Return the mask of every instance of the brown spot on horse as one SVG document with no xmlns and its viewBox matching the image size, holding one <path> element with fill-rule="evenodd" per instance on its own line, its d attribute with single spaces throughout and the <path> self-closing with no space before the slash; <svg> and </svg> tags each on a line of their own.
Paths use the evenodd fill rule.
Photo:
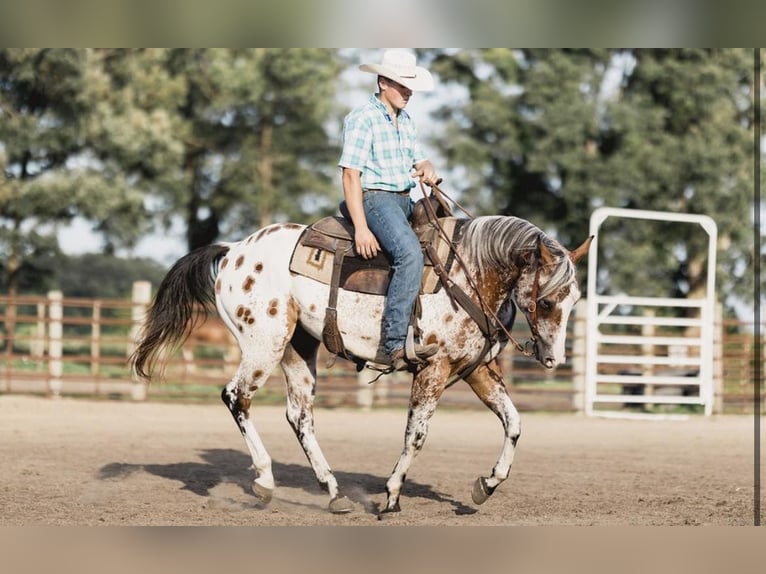
<svg viewBox="0 0 766 574">
<path fill-rule="evenodd" d="M 245 292 L 249 292 L 255 282 L 255 280 L 252 276 L 248 275 L 243 283 L 243 291 Z"/>
<path fill-rule="evenodd" d="M 244 255 L 241 255 L 236 259 L 235 264 L 235 269 L 239 269 L 244 261 Z"/>
</svg>

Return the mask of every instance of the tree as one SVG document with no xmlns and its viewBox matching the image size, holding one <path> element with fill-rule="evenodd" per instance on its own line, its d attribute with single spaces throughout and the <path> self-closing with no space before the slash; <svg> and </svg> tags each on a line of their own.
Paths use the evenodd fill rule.
<svg viewBox="0 0 766 574">
<path fill-rule="evenodd" d="M 81 50 L 0 49 L 0 248 L 5 255 L 4 277 L 10 295 L 19 291 L 19 274 L 24 268 L 24 262 L 52 249 L 57 251 L 56 228 L 79 214 L 105 228 L 121 228 L 126 241 L 134 240 L 142 208 L 142 196 L 135 192 L 120 173 L 104 171 L 90 160 L 88 141 L 88 121 L 98 106 L 97 94 L 89 86 L 98 66 L 89 51 Z"/>
<path fill-rule="evenodd" d="M 186 223 L 189 249 L 212 242 L 222 234 L 238 236 L 279 219 L 303 220 L 336 210 L 334 162 L 339 152 L 326 131 L 335 115 L 334 92 L 341 63 L 334 50 L 306 49 L 285 50 L 267 49 L 243 50 L 93 49 L 85 50 L 0 50 L 0 249 L 5 255 L 5 267 L 0 273 L 12 295 L 19 291 L 19 274 L 31 266 L 23 264 L 57 249 L 56 228 L 79 216 L 91 222 L 104 241 L 92 250 L 114 255 L 119 248 L 130 248 L 153 227 L 167 225 L 180 215 Z"/>
<path fill-rule="evenodd" d="M 467 184 L 460 192 L 479 205 L 478 212 L 511 214 L 529 219 L 544 228 L 555 226 L 558 238 L 567 244 L 582 242 L 588 219 L 581 219 L 591 208 L 591 199 L 598 190 L 598 180 L 593 177 L 594 167 L 600 159 L 599 138 L 602 81 L 610 58 L 607 50 L 525 50 L 492 49 L 436 54 L 433 67 L 443 81 L 460 83 L 467 88 L 468 96 L 462 107 L 451 103 L 439 109 L 438 117 L 447 123 L 444 151 L 450 165 L 463 165 L 468 173 Z"/>
<path fill-rule="evenodd" d="M 317 49 L 187 50 L 168 50 L 160 56 L 163 81 L 179 82 L 181 87 L 173 106 L 158 102 L 159 108 L 173 112 L 171 122 L 181 152 L 159 171 L 140 173 L 145 185 L 160 201 L 158 211 L 167 223 L 174 215 L 181 214 L 186 222 L 189 250 L 214 241 L 221 234 L 239 236 L 279 219 L 305 220 L 319 212 L 333 210 L 337 206 L 326 197 L 332 192 L 333 171 L 328 169 L 328 158 L 337 156 L 337 151 L 330 143 L 325 127 L 334 109 L 332 105 L 335 81 L 340 69 L 334 51 Z M 132 75 L 126 85 L 141 84 L 142 67 L 129 66 Z M 139 52 L 125 57 L 143 59 L 145 55 Z"/>
<path fill-rule="evenodd" d="M 119 298 L 130 297 L 133 283 L 140 280 L 148 281 L 157 287 L 168 270 L 152 259 L 140 258 L 120 258 L 108 255 L 92 253 L 69 257 L 63 255 L 55 272 L 58 286 L 67 297 L 102 298 Z"/>
<path fill-rule="evenodd" d="M 719 226 L 719 293 L 738 293 L 745 301 L 753 298 L 748 267 L 751 260 L 752 158 L 752 56 L 747 50 L 494 50 L 426 51 L 443 84 L 461 86 L 468 92 L 464 101 L 443 106 L 436 115 L 446 126 L 442 149 L 451 165 L 464 167 L 466 175 L 460 192 L 482 212 L 515 214 L 552 230 L 565 245 L 575 245 L 587 235 L 589 216 L 598 205 L 709 214 Z M 607 254 L 612 290 L 628 288 L 655 295 L 696 296 L 704 282 L 705 235 L 682 225 L 639 230 L 624 225 Z M 606 81 L 618 75 L 616 85 Z"/>
<path fill-rule="evenodd" d="M 613 204 L 625 207 L 710 215 L 718 227 L 718 292 L 725 294 L 736 294 L 745 300 L 752 300 L 752 275 L 746 268 L 752 257 L 752 224 L 753 155 L 752 52 L 745 50 L 717 49 L 713 50 L 633 50 L 635 66 L 625 73 L 619 96 L 610 106 L 605 138 L 613 149 L 602 173 L 614 194 Z M 707 236 L 691 226 L 663 225 L 639 235 L 623 230 L 623 235 L 613 247 L 617 271 L 610 280 L 615 289 L 626 288 L 638 281 L 645 293 L 692 297 L 702 296 L 705 285 L 707 250 Z M 637 277 L 637 269 L 647 272 L 643 279 Z M 656 256 L 665 252 L 664 260 Z"/>
</svg>

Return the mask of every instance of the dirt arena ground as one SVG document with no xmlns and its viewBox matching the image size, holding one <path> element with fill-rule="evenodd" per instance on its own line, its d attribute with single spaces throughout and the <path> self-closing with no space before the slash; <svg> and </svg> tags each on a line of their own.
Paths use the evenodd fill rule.
<svg viewBox="0 0 766 574">
<path fill-rule="evenodd" d="M 271 504 L 262 508 L 250 492 L 252 472 L 244 443 L 224 406 L 90 401 L 2 395 L 0 405 L 0 525 L 550 525 L 753 525 L 753 418 L 749 416 L 692 417 L 685 421 L 637 421 L 590 418 L 574 415 L 522 413 L 522 434 L 511 476 L 482 507 L 472 504 L 470 491 L 476 476 L 489 473 L 500 451 L 501 425 L 489 411 L 437 410 L 424 450 L 410 469 L 401 501 L 403 512 L 381 523 L 375 513 L 384 501 L 384 485 L 401 449 L 406 410 L 316 410 L 318 438 L 346 494 L 356 502 L 356 512 L 335 517 L 326 511 L 327 498 L 318 485 L 280 407 L 254 405 L 251 413 L 273 460 L 278 486 Z"/>
</svg>

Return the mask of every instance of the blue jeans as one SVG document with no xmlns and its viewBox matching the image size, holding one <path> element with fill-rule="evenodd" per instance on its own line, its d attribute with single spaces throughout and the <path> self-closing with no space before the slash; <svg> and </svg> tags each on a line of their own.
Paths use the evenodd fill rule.
<svg viewBox="0 0 766 574">
<path fill-rule="evenodd" d="M 363 195 L 363 205 L 368 226 L 382 248 L 392 260 L 392 275 L 389 285 L 383 313 L 383 348 L 388 355 L 404 346 L 413 307 L 419 293 L 424 266 L 423 257 L 419 241 L 408 221 L 415 205 L 409 196 L 383 191 L 365 191 Z"/>
</svg>

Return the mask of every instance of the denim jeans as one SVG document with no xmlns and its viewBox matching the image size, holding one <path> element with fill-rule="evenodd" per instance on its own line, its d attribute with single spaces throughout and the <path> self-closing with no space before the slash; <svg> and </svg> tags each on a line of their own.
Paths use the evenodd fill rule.
<svg viewBox="0 0 766 574">
<path fill-rule="evenodd" d="M 413 307 L 419 292 L 424 265 L 420 244 L 408 221 L 414 205 L 409 196 L 383 191 L 366 191 L 363 195 L 363 204 L 368 226 L 382 248 L 392 260 L 392 275 L 389 285 L 383 313 L 383 348 L 388 354 L 404 346 Z"/>
</svg>

